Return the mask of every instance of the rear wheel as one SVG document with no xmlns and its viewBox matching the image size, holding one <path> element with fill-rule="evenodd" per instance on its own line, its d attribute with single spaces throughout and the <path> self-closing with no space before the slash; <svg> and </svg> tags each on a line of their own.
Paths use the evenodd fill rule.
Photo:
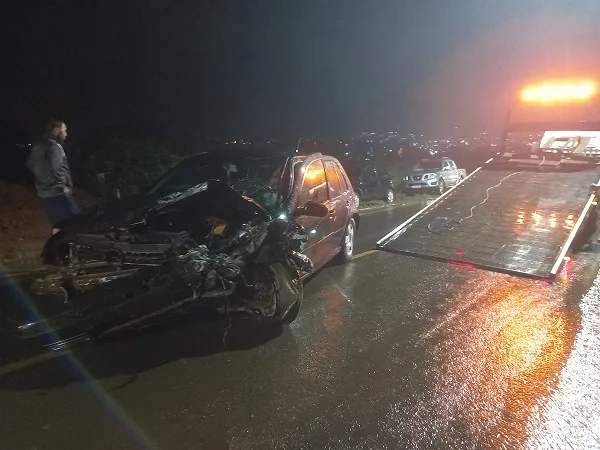
<svg viewBox="0 0 600 450">
<path fill-rule="evenodd" d="M 349 262 L 352 258 L 354 254 L 354 245 L 356 229 L 356 225 L 354 219 L 349 219 L 342 239 L 339 260 L 344 263 Z"/>
</svg>

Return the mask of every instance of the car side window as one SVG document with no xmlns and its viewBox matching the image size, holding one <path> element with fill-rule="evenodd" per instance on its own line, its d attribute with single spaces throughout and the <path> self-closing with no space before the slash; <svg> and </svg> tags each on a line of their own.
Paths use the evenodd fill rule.
<svg viewBox="0 0 600 450">
<path fill-rule="evenodd" d="M 325 162 L 325 169 L 329 190 L 329 198 L 333 199 L 339 197 L 343 192 L 340 180 L 335 167 L 333 161 L 327 160 Z"/>
<path fill-rule="evenodd" d="M 317 203 L 322 203 L 326 202 L 328 198 L 327 185 L 324 168 L 323 164 L 321 160 L 316 160 L 309 165 L 306 170 L 300 193 L 298 197 L 298 202 L 297 207 L 303 207 L 309 200 Z"/>
<path fill-rule="evenodd" d="M 392 178 L 391 177 L 388 171 L 384 168 L 380 168 L 378 171 L 378 175 L 381 181 L 388 181 Z"/>
<path fill-rule="evenodd" d="M 364 182 L 368 184 L 377 184 L 378 180 L 378 178 L 376 173 L 373 167 L 367 167 L 364 173 Z"/>
</svg>

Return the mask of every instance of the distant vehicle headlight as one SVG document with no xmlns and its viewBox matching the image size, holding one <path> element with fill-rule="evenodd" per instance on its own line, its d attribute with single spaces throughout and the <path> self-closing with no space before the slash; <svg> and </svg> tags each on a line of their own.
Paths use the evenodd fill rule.
<svg viewBox="0 0 600 450">
<path fill-rule="evenodd" d="M 403 179 L 403 181 L 408 181 L 409 179 L 409 177 L 408 176 L 404 176 Z"/>
<path fill-rule="evenodd" d="M 435 174 L 429 173 L 431 174 L 426 174 L 423 176 L 423 180 L 428 180 L 433 179 L 437 176 Z"/>
</svg>

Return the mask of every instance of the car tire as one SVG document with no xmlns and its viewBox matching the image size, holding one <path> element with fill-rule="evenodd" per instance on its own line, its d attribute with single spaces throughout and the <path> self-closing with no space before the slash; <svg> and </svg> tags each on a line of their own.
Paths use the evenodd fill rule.
<svg viewBox="0 0 600 450">
<path fill-rule="evenodd" d="M 349 262 L 352 258 L 354 254 L 354 243 L 356 231 L 356 225 L 355 220 L 351 218 L 347 223 L 341 243 L 339 258 L 340 262 L 345 263 Z"/>
<path fill-rule="evenodd" d="M 394 202 L 395 198 L 395 194 L 393 190 L 392 189 L 388 189 L 386 192 L 385 202 L 388 204 L 390 204 Z"/>
</svg>

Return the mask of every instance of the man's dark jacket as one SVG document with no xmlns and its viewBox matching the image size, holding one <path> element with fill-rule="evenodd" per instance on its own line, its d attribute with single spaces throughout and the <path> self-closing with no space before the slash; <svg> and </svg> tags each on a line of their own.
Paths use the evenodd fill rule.
<svg viewBox="0 0 600 450">
<path fill-rule="evenodd" d="M 65 152 L 61 144 L 56 140 L 47 138 L 34 145 L 27 163 L 27 167 L 32 171 L 36 179 L 35 185 L 39 197 L 43 198 L 47 198 L 63 194 L 66 192 L 72 192 L 73 185 L 72 178 Z"/>
</svg>

